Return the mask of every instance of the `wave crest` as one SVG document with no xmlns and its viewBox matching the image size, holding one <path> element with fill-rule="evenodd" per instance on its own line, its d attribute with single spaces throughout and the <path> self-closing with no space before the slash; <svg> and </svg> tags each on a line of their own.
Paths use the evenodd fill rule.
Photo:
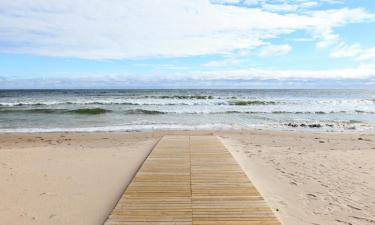
<svg viewBox="0 0 375 225">
<path fill-rule="evenodd" d="M 55 109 L 41 108 L 39 109 L 16 109 L 0 110 L 0 113 L 25 113 L 44 114 L 63 114 L 70 113 L 77 114 L 94 115 L 107 113 L 113 111 L 101 108 L 83 108 L 70 110 L 66 109 Z"/>
<path fill-rule="evenodd" d="M 253 100 L 239 100 L 237 101 L 230 101 L 229 104 L 232 105 L 240 106 L 257 105 L 274 105 L 277 103 L 273 101 L 269 101 Z"/>
</svg>

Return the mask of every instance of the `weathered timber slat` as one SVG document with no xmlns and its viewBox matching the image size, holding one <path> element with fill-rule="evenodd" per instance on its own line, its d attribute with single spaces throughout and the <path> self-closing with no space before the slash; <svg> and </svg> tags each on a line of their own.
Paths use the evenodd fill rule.
<svg viewBox="0 0 375 225">
<path fill-rule="evenodd" d="M 238 164 L 216 136 L 164 136 L 150 154 L 140 169 L 108 218 L 104 225 L 215 225 L 281 225 L 257 190 L 247 177 Z"/>
</svg>

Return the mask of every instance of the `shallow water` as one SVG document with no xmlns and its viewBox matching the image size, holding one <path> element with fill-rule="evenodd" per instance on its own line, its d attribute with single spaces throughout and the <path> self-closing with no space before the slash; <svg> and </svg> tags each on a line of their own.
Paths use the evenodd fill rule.
<svg viewBox="0 0 375 225">
<path fill-rule="evenodd" d="M 0 95 L 0 132 L 35 131 L 100 131 L 170 129 L 208 129 L 235 128 L 239 129 L 256 127 L 339 131 L 360 130 L 375 131 L 375 90 L 1 90 Z"/>
</svg>

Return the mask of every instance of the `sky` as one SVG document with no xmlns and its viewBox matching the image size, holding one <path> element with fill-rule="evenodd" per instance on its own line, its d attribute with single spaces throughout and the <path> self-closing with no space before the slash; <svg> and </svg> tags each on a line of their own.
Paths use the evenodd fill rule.
<svg viewBox="0 0 375 225">
<path fill-rule="evenodd" d="M 375 88 L 375 0 L 125 0 L 58 0 L 0 0 L 0 89 L 57 88 Z"/>
</svg>

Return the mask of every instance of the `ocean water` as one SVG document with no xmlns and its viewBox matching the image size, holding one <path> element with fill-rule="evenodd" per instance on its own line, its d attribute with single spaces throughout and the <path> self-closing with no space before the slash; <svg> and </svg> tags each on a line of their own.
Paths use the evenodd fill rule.
<svg viewBox="0 0 375 225">
<path fill-rule="evenodd" d="M 363 131 L 375 131 L 375 90 L 0 90 L 0 132 L 40 132 L 63 131 L 128 131 L 170 129 L 232 129 L 263 128 L 297 130 L 346 131 L 358 130 Z"/>
</svg>

